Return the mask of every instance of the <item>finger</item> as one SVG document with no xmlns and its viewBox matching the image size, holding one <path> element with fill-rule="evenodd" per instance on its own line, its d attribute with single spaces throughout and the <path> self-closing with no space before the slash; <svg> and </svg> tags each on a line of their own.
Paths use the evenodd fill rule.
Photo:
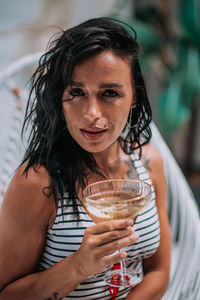
<svg viewBox="0 0 200 300">
<path fill-rule="evenodd" d="M 107 255 L 112 253 L 116 251 L 131 245 L 137 241 L 139 240 L 139 236 L 135 233 L 133 233 L 133 234 L 120 239 L 114 241 L 110 243 L 104 244 L 104 245 L 99 247 L 99 252 L 100 250 L 102 254 Z"/>
<path fill-rule="evenodd" d="M 128 252 L 123 251 L 121 252 L 119 252 L 110 256 L 110 255 L 105 256 L 102 258 L 102 262 L 106 267 L 111 265 L 119 263 L 121 260 L 126 258 L 128 254 L 126 253 Z"/>
<path fill-rule="evenodd" d="M 100 234 L 106 232 L 122 229 L 129 227 L 133 225 L 133 219 L 123 219 L 119 220 L 111 220 L 103 222 L 101 222 L 97 224 L 90 227 L 91 233 L 94 234 Z"/>
<path fill-rule="evenodd" d="M 127 227 L 127 228 L 119 230 L 115 230 L 107 232 L 97 235 L 95 235 L 96 243 L 97 246 L 100 246 L 111 242 L 122 238 L 133 234 L 134 232 L 134 231 L 133 227 Z"/>
</svg>

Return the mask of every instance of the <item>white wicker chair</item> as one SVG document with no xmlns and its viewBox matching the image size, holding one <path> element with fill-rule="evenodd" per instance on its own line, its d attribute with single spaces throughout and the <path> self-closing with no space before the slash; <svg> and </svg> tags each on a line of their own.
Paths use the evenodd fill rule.
<svg viewBox="0 0 200 300">
<path fill-rule="evenodd" d="M 172 237 L 172 257 L 170 279 L 170 283 L 167 291 L 161 300 L 200 300 L 200 228 L 199 209 L 188 185 L 178 165 L 155 125 L 152 123 L 152 129 L 153 135 L 152 142 L 160 151 L 164 161 L 165 171 L 168 188 L 168 206 Z M 37 63 L 41 53 L 35 53 L 21 58 L 6 69 L 0 72 L 0 99 L 1 103 L 0 118 L 0 134 L 1 138 L 0 143 L 0 193 L 1 199 L 13 173 L 17 167 L 23 155 L 24 147 L 20 140 L 20 132 L 24 114 L 28 93 L 27 83 L 31 74 Z"/>
<path fill-rule="evenodd" d="M 152 123 L 152 131 L 153 133 L 152 142 L 159 150 L 164 161 L 165 172 L 168 190 L 168 209 L 171 228 L 172 242 L 172 255 L 170 279 L 169 287 L 162 300 L 200 300 L 200 226 L 199 209 L 189 186 L 174 158 L 155 125 Z"/>
</svg>

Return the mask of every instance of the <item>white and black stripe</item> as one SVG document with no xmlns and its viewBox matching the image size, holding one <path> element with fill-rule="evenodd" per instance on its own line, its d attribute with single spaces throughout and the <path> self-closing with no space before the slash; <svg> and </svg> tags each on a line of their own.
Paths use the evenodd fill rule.
<svg viewBox="0 0 200 300">
<path fill-rule="evenodd" d="M 45 247 L 38 265 L 38 271 L 46 269 L 52 266 L 64 258 L 72 254 L 78 250 L 81 244 L 85 229 L 89 226 L 93 225 L 94 223 L 84 210 L 82 206 L 78 203 L 78 210 L 80 214 L 80 220 L 77 222 L 72 205 L 68 204 L 67 196 L 65 194 L 63 210 L 63 215 L 60 202 L 57 211 L 57 215 L 52 228 L 47 231 Z M 152 183 L 146 170 L 136 154 L 132 154 L 131 157 L 132 161 L 138 175 L 139 179 L 144 181 L 150 184 L 152 189 L 152 198 L 150 203 L 146 209 L 137 218 L 134 225 L 135 231 L 139 234 L 140 238 L 136 243 L 126 248 L 128 255 L 126 260 L 129 271 L 134 269 L 141 270 L 143 269 L 142 263 L 143 259 L 149 257 L 155 253 L 158 248 L 160 240 L 160 231 L 159 222 L 155 200 L 156 195 Z M 90 277 L 79 285 L 76 289 L 63 299 L 102 299 L 106 300 L 111 298 L 109 288 L 103 280 L 103 273 L 95 277 Z M 117 299 L 121 299 L 125 298 L 130 290 L 129 286 L 128 288 L 120 289 Z"/>
</svg>

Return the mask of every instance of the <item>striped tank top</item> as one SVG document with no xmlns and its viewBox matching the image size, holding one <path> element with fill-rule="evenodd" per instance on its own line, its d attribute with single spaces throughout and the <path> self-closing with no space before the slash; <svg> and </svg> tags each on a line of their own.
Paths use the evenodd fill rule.
<svg viewBox="0 0 200 300">
<path fill-rule="evenodd" d="M 56 218 L 52 227 L 46 232 L 46 240 L 40 260 L 37 267 L 37 271 L 42 271 L 49 268 L 66 257 L 72 254 L 78 250 L 81 244 L 85 229 L 89 226 L 94 225 L 94 223 L 88 215 L 78 200 L 77 201 L 78 209 L 80 216 L 78 223 L 72 208 L 72 207 L 67 200 L 67 194 L 64 198 L 63 213 L 60 201 L 58 205 Z M 125 247 L 128 254 L 126 261 L 128 271 L 134 270 L 136 269 L 143 272 L 143 259 L 147 258 L 153 255 L 158 248 L 160 240 L 160 231 L 158 215 L 155 200 L 155 193 L 154 188 L 147 172 L 141 161 L 139 159 L 137 154 L 131 154 L 130 156 L 134 167 L 140 180 L 147 182 L 151 185 L 152 193 L 151 201 L 144 211 L 137 216 L 134 226 L 135 232 L 140 236 L 139 240 L 131 246 Z M 105 283 L 103 279 L 103 273 L 88 278 L 84 281 L 62 300 L 73 299 L 104 299 L 102 300 L 111 299 L 109 288 Z M 120 288 L 116 299 L 123 299 L 127 296 L 131 289 L 129 286 L 125 288 Z"/>
</svg>

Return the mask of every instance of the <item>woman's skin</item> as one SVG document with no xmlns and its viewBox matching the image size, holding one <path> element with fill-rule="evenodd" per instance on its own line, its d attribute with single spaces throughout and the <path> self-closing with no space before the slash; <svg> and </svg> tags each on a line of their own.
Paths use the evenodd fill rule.
<svg viewBox="0 0 200 300">
<path fill-rule="evenodd" d="M 46 231 L 53 225 L 56 215 L 56 206 L 52 196 L 47 197 L 42 193 L 43 188 L 50 185 L 50 178 L 45 168 L 41 166 L 37 166 L 37 173 L 33 168 L 29 170 L 27 177 L 23 172 L 26 165 L 22 165 L 12 179 L 4 199 L 0 214 L 0 300 L 29 300 L 60 299 L 67 295 L 89 276 L 101 272 L 108 266 L 119 261 L 128 254 L 124 252 L 109 256 L 109 254 L 135 243 L 139 237 L 133 232 L 133 219 L 123 220 L 115 220 L 99 223 L 86 229 L 81 246 L 77 252 L 65 258 L 44 272 L 33 273 L 42 252 L 45 241 Z M 130 108 L 136 106 L 136 101 L 133 90 L 131 70 L 128 61 L 118 56 L 111 51 L 105 51 L 86 60 L 75 66 L 72 76 L 72 87 L 67 87 L 63 95 L 63 110 L 69 132 L 79 145 L 94 156 L 97 163 L 110 178 L 129 178 L 134 171 L 129 156 L 124 153 L 116 140 L 126 124 Z M 160 299 L 167 287 L 169 274 L 170 256 L 170 236 L 166 205 L 166 187 L 162 162 L 158 151 L 149 144 L 143 147 L 143 161 L 154 185 L 156 191 L 158 212 L 160 221 L 161 237 L 160 246 L 155 254 L 144 261 L 144 280 L 130 292 L 126 299 L 129 300 L 133 299 L 152 300 Z M 99 176 L 89 174 L 88 183 L 99 180 Z M 83 192 L 79 191 L 80 200 Z"/>
<path fill-rule="evenodd" d="M 67 124 L 68 129 L 71 135 L 83 149 L 93 154 L 97 162 L 104 168 L 108 168 L 115 152 L 118 144 L 116 141 L 125 126 L 131 106 L 135 104 L 133 93 L 131 70 L 127 61 L 115 55 L 110 51 L 105 51 L 85 61 L 75 67 L 72 77 L 72 86 L 67 88 L 63 95 L 63 109 Z M 99 136 L 98 133 L 103 131 L 102 136 Z M 73 94 L 74 98 L 69 102 Z"/>
</svg>

